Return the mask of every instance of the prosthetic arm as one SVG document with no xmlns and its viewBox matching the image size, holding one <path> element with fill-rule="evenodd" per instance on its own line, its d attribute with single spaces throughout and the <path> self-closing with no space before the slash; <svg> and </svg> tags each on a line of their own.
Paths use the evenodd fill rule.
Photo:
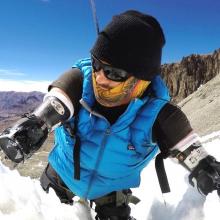
<svg viewBox="0 0 220 220">
<path fill-rule="evenodd" d="M 218 190 L 217 191 L 220 196 L 220 163 L 212 156 L 207 153 L 205 149 L 202 145 L 200 139 L 197 134 L 191 133 L 181 141 L 173 148 L 171 150 L 171 156 L 177 159 L 178 162 L 190 171 L 189 182 L 192 186 L 196 187 L 201 194 L 206 195 L 214 190 Z"/>
<path fill-rule="evenodd" d="M 170 157 L 179 163 L 187 169 L 190 173 L 189 178 L 189 182 L 192 186 L 196 187 L 201 194 L 206 195 L 214 190 L 217 190 L 220 196 L 220 163 L 212 156 L 207 153 L 200 140 L 200 138 L 193 130 L 187 118 L 180 108 L 174 105 L 169 103 L 164 108 L 159 115 L 155 128 L 159 137 L 158 142 L 161 152 L 162 158 Z"/>
<path fill-rule="evenodd" d="M 19 163 L 25 159 L 29 157 L 42 146 L 48 135 L 55 127 L 60 125 L 64 122 L 71 118 L 74 112 L 74 108 L 70 100 L 67 95 L 57 88 L 53 88 L 44 98 L 42 103 L 36 110 L 31 113 L 26 114 L 12 126 L 4 130 L 0 135 L 0 149 L 2 149 L 7 158 L 16 163 Z"/>
</svg>

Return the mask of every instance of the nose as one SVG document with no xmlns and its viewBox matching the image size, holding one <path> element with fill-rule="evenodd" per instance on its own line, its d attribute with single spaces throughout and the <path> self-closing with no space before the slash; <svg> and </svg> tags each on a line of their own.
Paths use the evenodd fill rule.
<svg viewBox="0 0 220 220">
<path fill-rule="evenodd" d="M 103 70 L 101 69 L 100 71 L 96 72 L 95 71 L 96 79 L 96 83 L 103 87 L 107 87 L 109 84 L 110 79 L 109 81 L 109 79 L 105 77 Z"/>
</svg>

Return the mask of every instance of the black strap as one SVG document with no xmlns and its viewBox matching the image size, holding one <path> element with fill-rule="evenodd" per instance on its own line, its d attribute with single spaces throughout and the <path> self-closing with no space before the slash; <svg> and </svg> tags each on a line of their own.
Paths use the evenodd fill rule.
<svg viewBox="0 0 220 220">
<path fill-rule="evenodd" d="M 166 193 L 170 192 L 170 188 L 167 177 L 164 165 L 163 159 L 163 155 L 164 154 L 160 153 L 156 156 L 155 163 L 155 167 L 158 178 L 159 183 L 162 193 Z"/>
<path fill-rule="evenodd" d="M 73 139 L 75 139 L 75 145 L 73 147 L 73 153 L 74 169 L 74 179 L 79 180 L 80 180 L 80 147 L 81 149 L 80 139 L 76 132 L 77 128 L 77 117 L 75 117 L 74 120 L 74 124 L 73 126 L 69 123 L 68 122 L 64 125 L 66 129 Z"/>
<path fill-rule="evenodd" d="M 79 136 L 75 134 L 75 145 L 73 151 L 74 167 L 74 179 L 79 180 L 80 180 L 80 140 Z"/>
</svg>

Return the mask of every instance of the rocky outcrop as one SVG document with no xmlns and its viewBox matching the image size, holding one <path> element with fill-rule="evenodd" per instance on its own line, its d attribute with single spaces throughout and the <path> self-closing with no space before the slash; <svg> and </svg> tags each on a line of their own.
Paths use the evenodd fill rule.
<svg viewBox="0 0 220 220">
<path fill-rule="evenodd" d="M 192 55 L 185 57 L 178 63 L 166 64 L 162 65 L 162 75 L 168 86 L 170 90 L 170 94 L 174 102 L 178 103 L 180 101 L 195 91 L 201 86 L 220 73 L 220 49 L 215 50 L 213 54 L 203 55 L 192 54 Z"/>
<path fill-rule="evenodd" d="M 203 135 L 207 135 L 212 133 L 213 132 L 220 131 L 220 110 L 219 112 L 220 106 L 220 74 L 218 74 L 218 75 L 202 86 L 196 91 L 180 102 L 178 104 L 185 113 L 190 121 L 192 127 L 193 127 L 194 131 L 203 136 Z"/>
</svg>

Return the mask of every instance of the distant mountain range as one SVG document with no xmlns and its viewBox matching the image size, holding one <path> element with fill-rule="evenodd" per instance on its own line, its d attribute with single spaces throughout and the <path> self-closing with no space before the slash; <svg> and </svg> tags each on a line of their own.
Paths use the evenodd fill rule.
<svg viewBox="0 0 220 220">
<path fill-rule="evenodd" d="M 17 92 L 11 91 L 9 92 L 0 92 L 0 130 L 1 132 L 2 128 L 6 127 L 17 119 L 23 114 L 32 111 L 42 102 L 44 95 L 44 93 L 33 91 L 35 92 Z"/>
</svg>

